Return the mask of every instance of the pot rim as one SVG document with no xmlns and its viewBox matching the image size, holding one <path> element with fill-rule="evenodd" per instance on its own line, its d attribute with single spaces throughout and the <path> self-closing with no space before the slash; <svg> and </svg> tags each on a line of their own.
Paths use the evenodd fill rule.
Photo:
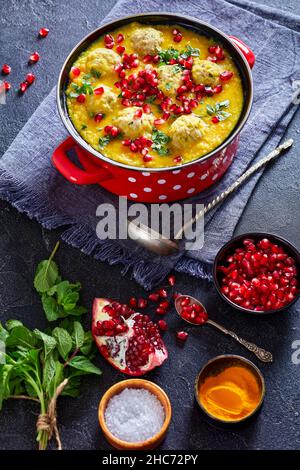
<svg viewBox="0 0 300 470">
<path fill-rule="evenodd" d="M 237 137 L 246 123 L 252 107 L 253 99 L 253 80 L 250 67 L 246 59 L 235 43 L 231 41 L 229 37 L 219 29 L 205 22 L 191 16 L 185 16 L 173 13 L 153 11 L 155 12 L 140 13 L 133 15 L 127 15 L 102 25 L 88 34 L 76 44 L 68 55 L 61 68 L 57 84 L 56 97 L 59 114 L 65 127 L 69 133 L 82 148 L 95 157 L 111 165 L 132 171 L 155 173 L 178 170 L 189 167 L 197 163 L 201 160 L 202 163 L 223 150 Z M 83 139 L 74 126 L 68 114 L 64 112 L 62 105 L 61 99 L 62 86 L 64 81 L 63 76 L 69 61 L 81 45 L 98 32 L 101 35 L 104 29 L 116 29 L 118 24 L 128 20 L 137 21 L 141 18 L 151 19 L 154 15 L 168 19 L 174 18 L 174 23 L 179 20 L 188 22 L 192 26 L 203 26 L 212 32 L 212 38 L 215 35 L 220 35 L 224 43 L 229 45 L 234 49 L 246 68 L 247 74 L 249 81 L 249 97 L 244 114 L 243 118 L 224 142 L 207 154 L 184 164 L 167 167 L 151 168 L 128 165 L 111 159 L 95 149 Z"/>
</svg>

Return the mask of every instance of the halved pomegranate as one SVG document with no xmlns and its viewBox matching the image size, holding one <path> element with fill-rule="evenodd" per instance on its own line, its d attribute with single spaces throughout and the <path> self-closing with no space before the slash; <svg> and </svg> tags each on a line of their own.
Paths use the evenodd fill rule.
<svg viewBox="0 0 300 470">
<path fill-rule="evenodd" d="M 148 315 L 135 312 L 128 306 L 108 299 L 100 298 L 94 298 L 93 311 L 92 334 L 100 352 L 110 363 L 114 367 L 124 373 L 131 376 L 141 376 L 163 363 L 168 358 L 168 353 L 160 335 L 159 330 L 156 324 L 152 322 Z"/>
</svg>

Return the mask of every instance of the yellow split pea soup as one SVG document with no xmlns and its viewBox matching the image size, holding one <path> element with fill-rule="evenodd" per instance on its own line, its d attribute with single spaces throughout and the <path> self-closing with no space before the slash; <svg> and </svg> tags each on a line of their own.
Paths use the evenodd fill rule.
<svg viewBox="0 0 300 470">
<path fill-rule="evenodd" d="M 179 165 L 203 156 L 217 147 L 227 138 L 237 124 L 243 105 L 242 83 L 238 70 L 228 52 L 213 40 L 182 27 L 162 25 L 154 26 L 131 23 L 99 38 L 77 58 L 70 72 L 69 83 L 66 91 L 68 111 L 74 126 L 86 142 L 110 159 L 129 165 L 140 167 L 157 168 Z"/>
</svg>

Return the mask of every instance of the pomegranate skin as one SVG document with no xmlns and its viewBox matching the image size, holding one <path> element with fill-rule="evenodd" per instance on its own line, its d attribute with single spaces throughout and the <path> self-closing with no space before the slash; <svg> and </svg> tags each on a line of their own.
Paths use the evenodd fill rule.
<svg viewBox="0 0 300 470">
<path fill-rule="evenodd" d="M 124 312 L 124 306 L 117 307 L 117 312 L 112 310 L 112 316 L 108 312 L 113 304 L 118 304 L 117 302 L 104 298 L 95 298 L 93 305 L 92 334 L 95 342 L 101 354 L 114 368 L 127 375 L 135 377 L 141 376 L 147 373 L 151 370 L 161 365 L 168 358 L 168 352 L 159 333 L 158 327 L 150 320 L 148 316 L 138 312 L 134 312 L 130 307 L 125 306 L 128 310 Z M 158 343 L 155 346 L 146 344 L 147 347 L 152 349 L 147 351 L 147 359 L 146 363 L 138 366 L 128 366 L 128 357 L 133 355 L 132 349 L 137 346 L 132 345 L 138 337 L 136 331 L 138 324 L 143 321 L 148 323 L 149 330 L 145 332 L 151 336 L 156 335 L 155 341 Z M 111 320 L 115 320 L 127 328 L 127 330 L 120 333 L 109 329 L 103 334 L 99 335 L 99 328 L 103 330 L 103 326 L 110 326 Z M 155 328 L 154 334 L 150 333 L 150 328 Z M 121 329 L 118 323 L 117 330 Z M 139 354 L 138 360 L 141 358 Z"/>
</svg>

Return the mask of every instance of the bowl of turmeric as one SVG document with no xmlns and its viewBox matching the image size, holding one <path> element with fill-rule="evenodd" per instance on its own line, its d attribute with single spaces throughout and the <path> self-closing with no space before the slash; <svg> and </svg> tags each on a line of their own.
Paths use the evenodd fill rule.
<svg viewBox="0 0 300 470">
<path fill-rule="evenodd" d="M 202 411 L 209 417 L 214 420 L 227 424 L 241 423 L 255 414 L 262 405 L 265 393 L 265 385 L 263 376 L 259 369 L 250 361 L 240 356 L 234 355 L 221 355 L 210 360 L 201 370 L 196 379 L 195 386 L 195 394 L 196 400 Z"/>
</svg>

